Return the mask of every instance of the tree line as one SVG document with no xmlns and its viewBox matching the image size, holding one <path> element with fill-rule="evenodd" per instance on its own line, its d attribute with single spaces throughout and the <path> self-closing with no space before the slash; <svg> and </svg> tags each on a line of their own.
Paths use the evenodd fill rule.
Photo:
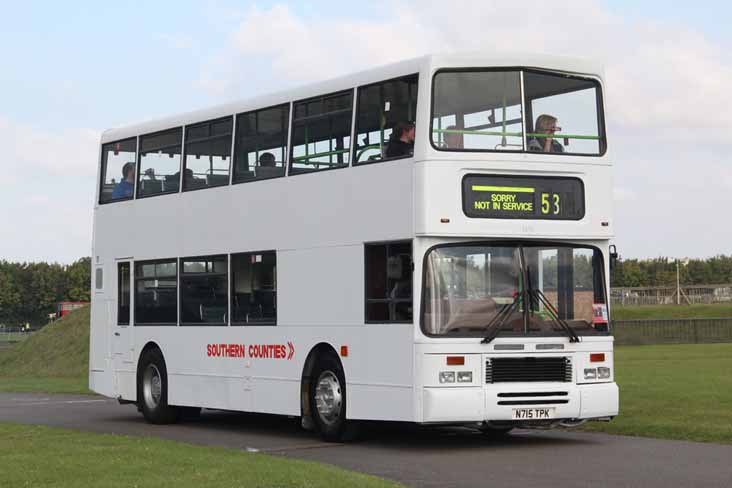
<svg viewBox="0 0 732 488">
<path fill-rule="evenodd" d="M 78 260 L 69 266 L 55 263 L 17 263 L 0 260 L 0 323 L 10 327 L 15 327 L 29 322 L 34 327 L 44 325 L 48 320 L 48 315 L 55 312 L 57 303 L 63 301 L 90 301 L 91 260 L 88 256 Z"/>
<path fill-rule="evenodd" d="M 663 258 L 617 260 L 611 272 L 611 287 L 619 287 L 666 286 L 676 286 L 677 259 Z M 679 277 L 681 285 L 697 285 L 728 284 L 732 283 L 732 256 L 721 255 L 705 259 L 691 259 L 687 261 L 679 261 Z"/>
</svg>

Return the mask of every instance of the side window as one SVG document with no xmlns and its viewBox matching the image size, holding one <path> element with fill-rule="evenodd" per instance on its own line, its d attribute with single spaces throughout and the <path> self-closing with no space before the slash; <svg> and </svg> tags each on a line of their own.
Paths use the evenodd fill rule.
<svg viewBox="0 0 732 488">
<path fill-rule="evenodd" d="M 133 198 L 134 194 L 135 172 L 135 159 L 137 147 L 136 137 L 121 141 L 102 145 L 101 185 L 99 203 L 107 203 L 113 201 L 128 200 Z"/>
<path fill-rule="evenodd" d="M 520 76 L 519 71 L 440 71 L 434 76 L 431 137 L 434 148 L 443 150 L 475 150 L 480 151 L 523 150 L 523 127 Z"/>
<path fill-rule="evenodd" d="M 525 72 L 524 76 L 527 119 L 527 151 L 597 155 L 604 152 L 604 131 L 602 127 L 600 114 L 601 96 L 598 82 L 594 80 L 530 72 Z"/>
<path fill-rule="evenodd" d="M 292 133 L 292 155 L 290 163 L 290 174 L 298 174 L 342 167 L 348 166 L 349 161 L 353 103 L 353 92 L 349 91 L 318 97 L 294 103 L 294 111 Z"/>
<path fill-rule="evenodd" d="M 229 183 L 229 171 L 233 118 L 229 117 L 186 127 L 185 148 L 184 177 L 183 184 L 185 190 L 189 190 L 226 185 Z"/>
<path fill-rule="evenodd" d="M 232 288 L 232 323 L 241 325 L 276 324 L 277 296 L 276 267 L 276 253 L 272 251 L 262 252 L 235 254 L 231 256 Z"/>
<path fill-rule="evenodd" d="M 370 244 L 365 245 L 365 258 L 366 322 L 411 322 L 413 317 L 412 286 L 412 243 L 408 242 L 401 242 Z"/>
<path fill-rule="evenodd" d="M 355 151 L 355 164 L 392 158 L 405 157 L 411 155 L 414 142 L 414 133 L 410 133 L 416 113 L 418 75 L 406 77 L 358 88 Z"/>
<path fill-rule="evenodd" d="M 182 128 L 174 129 L 140 137 L 140 152 L 138 168 L 138 196 L 146 196 L 164 193 L 178 192 L 180 184 L 180 171 L 182 144 Z"/>
<path fill-rule="evenodd" d="M 180 284 L 181 290 L 180 311 L 181 323 L 185 325 L 195 324 L 210 325 L 223 325 L 227 324 L 228 306 L 228 261 L 226 255 L 208 257 L 186 258 L 181 260 L 181 273 Z"/>
<path fill-rule="evenodd" d="M 177 260 L 165 260 L 162 261 L 135 262 L 135 325 L 149 324 L 172 325 L 177 325 Z"/>
<path fill-rule="evenodd" d="M 130 263 L 124 262 L 126 263 L 118 263 L 118 289 L 117 306 L 118 310 L 117 317 L 117 321 L 118 325 L 129 325 L 130 321 L 130 298 L 131 294 L 130 277 Z"/>
<path fill-rule="evenodd" d="M 279 106 L 237 115 L 236 130 L 234 183 L 240 182 L 273 178 L 285 176 L 285 163 L 287 152 L 287 143 L 289 120 L 289 104 L 284 104 Z"/>
</svg>

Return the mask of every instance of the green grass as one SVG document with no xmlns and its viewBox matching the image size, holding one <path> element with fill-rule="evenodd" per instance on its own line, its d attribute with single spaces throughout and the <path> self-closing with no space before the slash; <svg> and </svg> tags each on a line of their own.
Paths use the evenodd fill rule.
<svg viewBox="0 0 732 488">
<path fill-rule="evenodd" d="M 629 306 L 625 307 L 616 305 L 612 307 L 612 316 L 613 320 L 665 319 L 682 318 L 709 318 L 732 317 L 732 304 L 698 304 L 694 305 L 667 305 L 645 306 Z"/>
<path fill-rule="evenodd" d="M 27 392 L 77 394 L 82 394 L 86 395 L 93 394 L 88 388 L 88 377 L 79 378 L 53 377 L 35 377 L 31 376 L 17 377 L 10 377 L 0 376 L 0 392 L 16 392 L 23 393 Z"/>
<path fill-rule="evenodd" d="M 89 330 L 90 316 L 89 307 L 84 307 L 30 335 L 27 339 L 9 348 L 0 351 L 0 391 L 63 393 L 91 393 L 88 389 Z"/>
<path fill-rule="evenodd" d="M 0 463 L 0 483 L 4 486 L 52 486 L 57 487 L 100 486 L 112 488 L 151 487 L 174 487 L 178 488 L 212 486 L 219 488 L 236 487 L 396 487 L 401 485 L 371 476 L 313 462 L 294 460 L 222 448 L 196 446 L 153 438 L 142 438 L 77 432 L 58 428 L 0 423 L 0 450 L 3 454 Z"/>
<path fill-rule="evenodd" d="M 706 344 L 702 345 L 670 345 L 618 347 L 615 351 L 616 380 L 620 388 L 620 415 L 610 423 L 588 423 L 584 428 L 588 430 L 619 434 L 732 444 L 732 344 Z"/>
</svg>

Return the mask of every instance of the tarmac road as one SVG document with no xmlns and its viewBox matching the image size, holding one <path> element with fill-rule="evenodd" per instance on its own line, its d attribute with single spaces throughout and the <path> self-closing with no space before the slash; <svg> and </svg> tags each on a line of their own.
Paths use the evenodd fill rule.
<svg viewBox="0 0 732 488">
<path fill-rule="evenodd" d="M 298 429 L 296 420 L 273 416 L 207 411 L 199 419 L 175 425 L 161 426 L 147 424 L 134 406 L 117 404 L 114 400 L 88 396 L 0 393 L 0 421 L 47 425 L 96 432 L 157 437 L 196 444 L 221 446 L 268 453 L 272 455 L 319 461 L 395 480 L 417 487 L 519 486 L 523 488 L 544 486 L 579 487 L 724 487 L 732 487 L 732 446 L 561 431 L 518 431 L 501 440 L 490 440 L 468 429 L 426 429 L 407 425 L 369 424 L 364 439 L 348 444 L 324 444 L 314 435 Z"/>
</svg>

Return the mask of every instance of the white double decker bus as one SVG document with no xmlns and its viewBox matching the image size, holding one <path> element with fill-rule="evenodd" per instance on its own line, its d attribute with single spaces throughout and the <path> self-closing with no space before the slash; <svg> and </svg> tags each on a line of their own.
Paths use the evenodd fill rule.
<svg viewBox="0 0 732 488">
<path fill-rule="evenodd" d="M 93 284 L 89 388 L 136 406 L 151 423 L 166 423 L 207 408 L 296 416 L 328 440 L 341 439 L 358 420 L 473 425 L 491 434 L 516 427 L 550 427 L 611 418 L 618 414 L 618 390 L 614 381 L 613 344 L 608 317 L 609 240 L 612 235 L 611 194 L 612 169 L 606 139 L 601 68 L 589 61 L 539 56 L 500 58 L 479 53 L 422 57 L 293 90 L 105 132 L 102 136 L 93 241 Z"/>
</svg>

